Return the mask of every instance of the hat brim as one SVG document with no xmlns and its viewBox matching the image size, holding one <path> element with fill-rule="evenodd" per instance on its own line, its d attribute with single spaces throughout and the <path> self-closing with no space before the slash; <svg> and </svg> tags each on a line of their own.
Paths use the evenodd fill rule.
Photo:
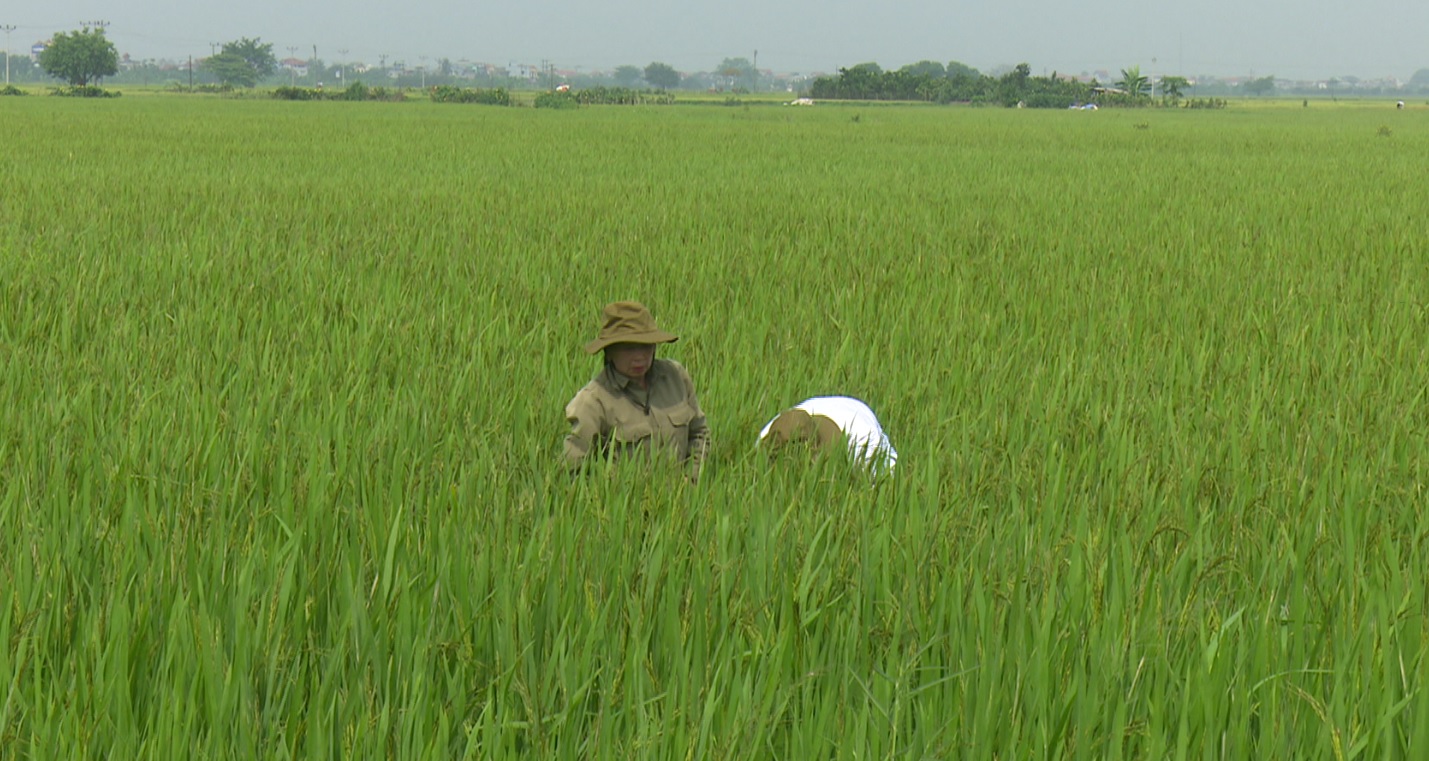
<svg viewBox="0 0 1429 761">
<path fill-rule="evenodd" d="M 608 346 L 620 343 L 629 343 L 651 345 L 676 342 L 679 338 L 675 335 L 664 331 L 657 330 L 610 337 L 598 338 L 585 344 L 584 349 L 587 354 L 596 354 Z"/>
<path fill-rule="evenodd" d="M 766 436 L 776 448 L 792 442 L 803 441 L 815 449 L 822 449 L 840 438 L 843 434 L 838 425 L 831 419 L 823 415 L 812 415 L 803 410 L 795 408 L 783 412 L 772 421 Z"/>
</svg>

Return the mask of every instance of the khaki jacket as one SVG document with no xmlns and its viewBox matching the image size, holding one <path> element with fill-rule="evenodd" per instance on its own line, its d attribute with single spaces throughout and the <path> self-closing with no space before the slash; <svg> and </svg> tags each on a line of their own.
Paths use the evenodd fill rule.
<svg viewBox="0 0 1429 761">
<path fill-rule="evenodd" d="M 590 454 L 613 460 L 651 457 L 657 454 L 667 454 L 690 464 L 692 481 L 697 479 L 708 445 L 708 431 L 705 417 L 698 404 L 691 376 L 678 362 L 656 358 L 646 376 L 648 388 L 642 390 L 638 384 L 607 365 L 566 405 L 565 414 L 571 429 L 565 438 L 564 455 L 568 467 L 576 471 Z"/>
</svg>

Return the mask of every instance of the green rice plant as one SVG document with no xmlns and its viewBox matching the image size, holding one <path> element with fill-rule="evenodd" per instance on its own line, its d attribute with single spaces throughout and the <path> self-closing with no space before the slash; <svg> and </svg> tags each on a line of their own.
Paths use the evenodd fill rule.
<svg viewBox="0 0 1429 761">
<path fill-rule="evenodd" d="M 14 99 L 0 135 L 8 146 L 0 258 L 0 757 L 1098 758 L 1198 757 L 1419 758 L 1428 741 L 1425 504 L 1429 418 L 1421 369 L 1429 358 L 1423 132 L 1404 119 L 1387 141 L 1372 134 L 1387 116 L 1365 107 L 1073 112 L 883 107 L 738 110 L 700 108 L 446 109 L 435 104 L 154 98 Z M 564 403 L 598 368 L 581 350 L 605 301 L 639 298 L 682 340 L 660 350 L 690 368 L 713 431 L 713 452 L 698 486 L 667 470 L 605 465 L 574 479 L 559 465 Z M 755 446 L 761 424 L 802 397 L 856 394 L 876 409 L 900 453 L 897 474 L 875 486 L 834 459 L 769 458 Z"/>
</svg>

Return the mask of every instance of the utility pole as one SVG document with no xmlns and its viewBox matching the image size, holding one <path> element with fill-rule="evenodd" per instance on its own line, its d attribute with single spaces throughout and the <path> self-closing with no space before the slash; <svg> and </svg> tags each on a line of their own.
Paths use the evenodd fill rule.
<svg viewBox="0 0 1429 761">
<path fill-rule="evenodd" d="M 10 34 L 18 27 L 7 24 L 0 27 L 4 32 L 6 37 L 5 54 L 5 78 L 6 86 L 9 87 L 10 83 Z"/>
<path fill-rule="evenodd" d="M 425 62 L 427 59 L 427 55 L 419 55 L 419 60 L 422 62 L 420 66 L 421 76 L 421 85 L 422 89 L 425 89 L 425 79 L 426 67 Z"/>
<path fill-rule="evenodd" d="M 287 67 L 290 69 L 290 86 L 295 86 L 295 66 L 292 65 L 291 59 L 295 58 L 297 46 L 286 46 L 290 54 L 290 60 Z"/>
<path fill-rule="evenodd" d="M 347 49 L 339 49 L 338 52 L 340 56 L 339 63 L 339 85 L 345 87 L 347 83 L 347 79 L 345 73 L 345 60 L 349 50 Z"/>
</svg>

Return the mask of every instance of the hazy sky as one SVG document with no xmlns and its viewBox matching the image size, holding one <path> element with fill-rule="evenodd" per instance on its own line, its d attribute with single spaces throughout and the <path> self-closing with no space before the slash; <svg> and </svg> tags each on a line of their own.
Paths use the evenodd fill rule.
<svg viewBox="0 0 1429 761">
<path fill-rule="evenodd" d="M 1295 79 L 1408 77 L 1429 65 L 1429 2 L 1418 0 L 912 0 L 741 0 L 674 2 L 654 0 L 402 0 L 338 2 L 327 0 L 254 0 L 199 4 L 180 0 L 30 0 L 0 12 L 0 25 L 15 25 L 10 47 L 23 52 L 35 41 L 94 20 L 109 21 L 108 34 L 121 52 L 141 59 L 208 55 L 212 44 L 247 36 L 271 43 L 280 60 L 295 46 L 300 59 L 316 54 L 325 61 L 377 62 L 379 54 L 414 65 L 443 57 L 496 64 L 549 62 L 559 69 L 589 70 L 660 61 L 686 72 L 713 70 L 725 57 L 757 58 L 757 67 L 778 72 L 834 72 L 838 67 L 873 61 L 889 70 L 918 60 L 960 61 L 983 70 L 1027 61 L 1034 72 L 1110 72 L 1138 64 L 1146 74 L 1274 75 Z"/>
</svg>

